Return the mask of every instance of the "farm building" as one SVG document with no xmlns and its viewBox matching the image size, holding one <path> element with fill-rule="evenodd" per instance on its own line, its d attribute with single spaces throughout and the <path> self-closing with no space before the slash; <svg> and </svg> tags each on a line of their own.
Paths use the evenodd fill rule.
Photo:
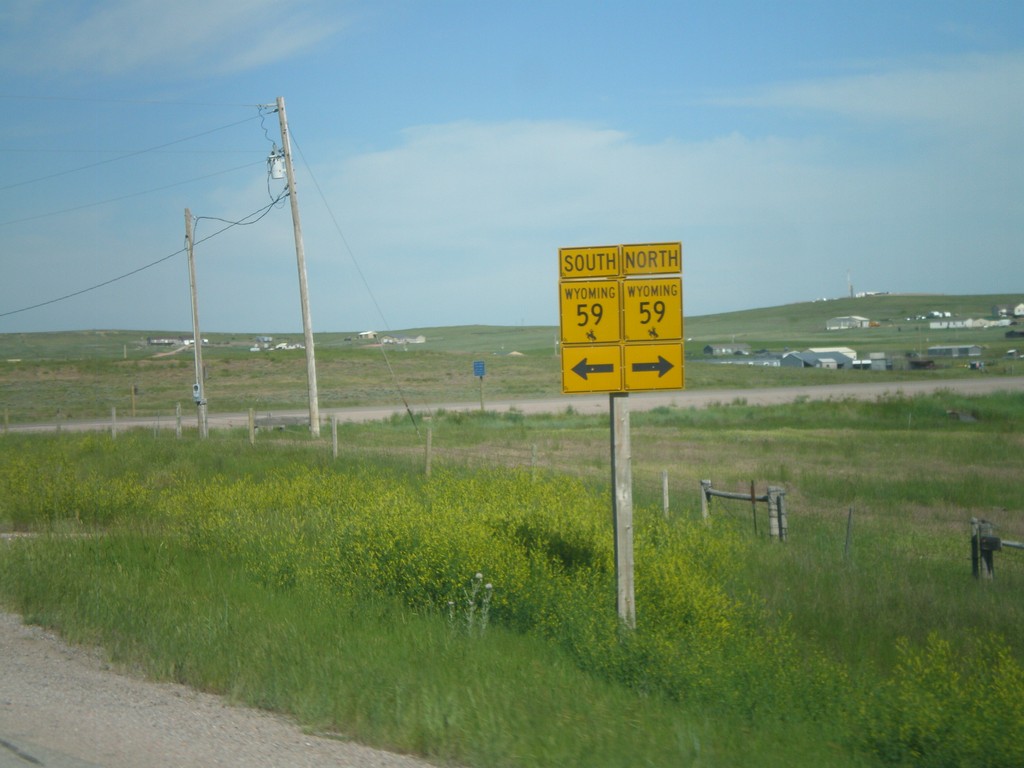
<svg viewBox="0 0 1024 768">
<path fill-rule="evenodd" d="M 1011 322 L 1009 318 L 1004 318 L 997 320 L 993 320 L 982 318 L 968 318 L 961 320 L 952 320 L 932 321 L 928 324 L 930 329 L 983 329 L 991 327 L 997 327 L 1009 325 Z"/>
<path fill-rule="evenodd" d="M 854 361 L 853 367 L 860 370 L 885 371 L 893 369 L 893 362 L 891 357 L 885 352 L 870 352 L 867 358 L 860 358 Z"/>
<path fill-rule="evenodd" d="M 979 345 L 950 345 L 946 346 L 933 346 L 928 348 L 928 355 L 938 357 L 972 357 L 981 356 L 983 351 L 983 347 Z"/>
<path fill-rule="evenodd" d="M 992 310 L 992 315 L 996 317 L 1024 317 L 1024 303 L 1020 303 L 1013 305 L 995 305 Z"/>
<path fill-rule="evenodd" d="M 731 344 L 710 344 L 705 346 L 703 351 L 707 355 L 715 356 L 738 355 L 749 355 L 751 351 L 749 344 L 741 343 L 733 343 Z"/>
<path fill-rule="evenodd" d="M 870 327 L 870 320 L 866 318 L 858 316 L 845 316 L 832 318 L 826 322 L 826 330 L 843 330 L 855 328 L 865 328 Z"/>
<path fill-rule="evenodd" d="M 827 351 L 817 352 L 809 350 L 804 352 L 789 352 L 782 357 L 781 365 L 785 367 L 812 368 L 839 369 L 848 369 L 853 367 L 856 359 L 855 354 L 851 356 L 837 351 Z"/>
<path fill-rule="evenodd" d="M 854 349 L 847 347 L 828 347 L 826 348 L 810 348 L 806 350 L 808 352 L 821 355 L 835 353 L 848 357 L 851 359 L 856 360 L 858 356 L 856 351 Z"/>
<path fill-rule="evenodd" d="M 426 341 L 426 337 L 422 335 L 418 335 L 414 337 L 401 336 L 397 337 L 388 335 L 381 337 L 381 343 L 384 344 L 400 345 L 411 344 L 424 344 Z"/>
</svg>

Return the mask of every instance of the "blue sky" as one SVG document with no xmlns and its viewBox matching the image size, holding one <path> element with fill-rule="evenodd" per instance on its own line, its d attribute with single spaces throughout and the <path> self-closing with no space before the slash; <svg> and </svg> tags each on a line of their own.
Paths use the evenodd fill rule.
<svg viewBox="0 0 1024 768">
<path fill-rule="evenodd" d="M 262 211 L 282 192 L 282 182 L 267 179 L 266 157 L 280 138 L 277 114 L 259 107 L 284 97 L 292 139 L 315 332 L 398 329 L 459 324 L 556 325 L 558 247 L 682 240 L 685 315 L 698 315 L 846 295 L 848 274 L 856 291 L 975 293 L 1024 292 L 1024 2 L 575 2 L 198 0 L 6 0 L 0 12 L 0 91 L 8 108 L 0 128 L 4 173 L 0 182 L 0 333 L 101 328 L 189 331 L 191 324 L 183 211 L 194 215 L 201 327 L 210 332 L 286 333 L 302 331 L 290 209 L 281 203 L 247 226 L 227 226 Z"/>
</svg>

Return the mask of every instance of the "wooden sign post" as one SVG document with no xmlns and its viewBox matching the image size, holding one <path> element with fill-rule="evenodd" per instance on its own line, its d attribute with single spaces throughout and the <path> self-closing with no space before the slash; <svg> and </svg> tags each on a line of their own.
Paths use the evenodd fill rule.
<svg viewBox="0 0 1024 768">
<path fill-rule="evenodd" d="M 633 544 L 633 514 L 630 427 L 628 393 L 611 393 L 610 397 L 611 455 L 613 486 L 613 521 L 615 532 L 615 554 L 618 616 L 629 629 L 635 629 L 634 567 Z"/>
<path fill-rule="evenodd" d="M 562 383 L 564 394 L 609 392 L 612 492 L 618 615 L 626 627 L 635 628 L 632 479 L 628 394 L 632 391 L 647 391 L 684 388 L 684 364 L 682 290 L 682 243 L 663 243 L 563 248 L 559 249 L 559 304 Z"/>
</svg>

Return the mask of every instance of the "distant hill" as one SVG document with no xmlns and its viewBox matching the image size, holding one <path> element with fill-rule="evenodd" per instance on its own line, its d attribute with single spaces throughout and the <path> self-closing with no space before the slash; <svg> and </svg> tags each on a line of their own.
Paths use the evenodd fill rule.
<svg viewBox="0 0 1024 768">
<path fill-rule="evenodd" d="M 705 344 L 742 341 L 754 348 L 851 345 L 864 349 L 869 346 L 888 349 L 917 348 L 957 336 L 979 339 L 984 343 L 996 343 L 1004 334 L 995 332 L 963 331 L 959 334 L 930 332 L 927 321 L 916 319 L 933 311 L 948 312 L 955 318 L 990 318 L 993 306 L 1024 302 L 1023 291 L 1011 294 L 959 295 L 890 294 L 798 303 L 733 312 L 689 317 L 684 315 L 684 334 L 687 340 L 687 355 L 695 355 Z M 153 354 L 147 343 L 147 337 L 191 335 L 187 328 L 176 331 L 109 330 L 0 334 L 0 359 L 41 359 L 136 358 Z M 408 328 L 388 331 L 393 336 L 426 336 L 425 350 L 462 353 L 469 355 L 499 355 L 519 352 L 530 355 L 554 355 L 558 333 L 557 326 L 468 326 Z M 252 334 L 204 332 L 214 347 L 246 354 L 253 339 L 266 329 L 255 329 Z M 317 347 L 325 352 L 363 346 L 354 331 L 316 333 Z M 825 323 L 832 317 L 859 315 L 879 324 L 876 328 L 826 332 Z M 274 334 L 275 340 L 301 340 L 301 333 Z"/>
<path fill-rule="evenodd" d="M 955 318 L 991 318 L 993 306 L 1024 302 L 1024 291 L 1013 294 L 967 295 L 912 294 L 889 294 L 798 303 L 758 309 L 686 318 L 685 335 L 694 342 L 712 342 L 742 340 L 755 345 L 760 342 L 770 345 L 777 342 L 818 342 L 852 338 L 863 340 L 878 338 L 892 339 L 893 334 L 917 334 L 929 331 L 928 321 L 917 319 L 931 312 L 949 312 Z M 826 331 L 826 322 L 832 318 L 852 315 L 864 317 L 878 324 L 878 328 Z"/>
</svg>

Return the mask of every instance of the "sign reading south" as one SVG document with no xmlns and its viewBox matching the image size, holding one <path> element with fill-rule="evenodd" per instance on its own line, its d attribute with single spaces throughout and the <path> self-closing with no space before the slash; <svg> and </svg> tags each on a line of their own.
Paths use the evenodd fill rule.
<svg viewBox="0 0 1024 768">
<path fill-rule="evenodd" d="M 622 281 L 624 340 L 628 342 L 634 341 L 653 342 L 682 339 L 683 318 L 682 313 L 682 281 L 680 277 L 668 278 L 635 279 Z"/>
<path fill-rule="evenodd" d="M 617 277 L 621 271 L 621 259 L 620 248 L 617 244 L 613 246 L 581 247 L 559 248 L 559 271 L 560 279 L 581 279 L 601 277 Z"/>
<path fill-rule="evenodd" d="M 682 243 L 669 243 L 621 245 L 622 267 L 622 275 L 627 276 L 636 275 L 677 274 L 682 272 Z"/>
<path fill-rule="evenodd" d="M 561 341 L 565 344 L 589 344 L 615 342 L 620 341 L 620 302 L 621 282 L 616 280 L 592 280 L 588 281 L 563 281 L 559 283 Z"/>
</svg>

